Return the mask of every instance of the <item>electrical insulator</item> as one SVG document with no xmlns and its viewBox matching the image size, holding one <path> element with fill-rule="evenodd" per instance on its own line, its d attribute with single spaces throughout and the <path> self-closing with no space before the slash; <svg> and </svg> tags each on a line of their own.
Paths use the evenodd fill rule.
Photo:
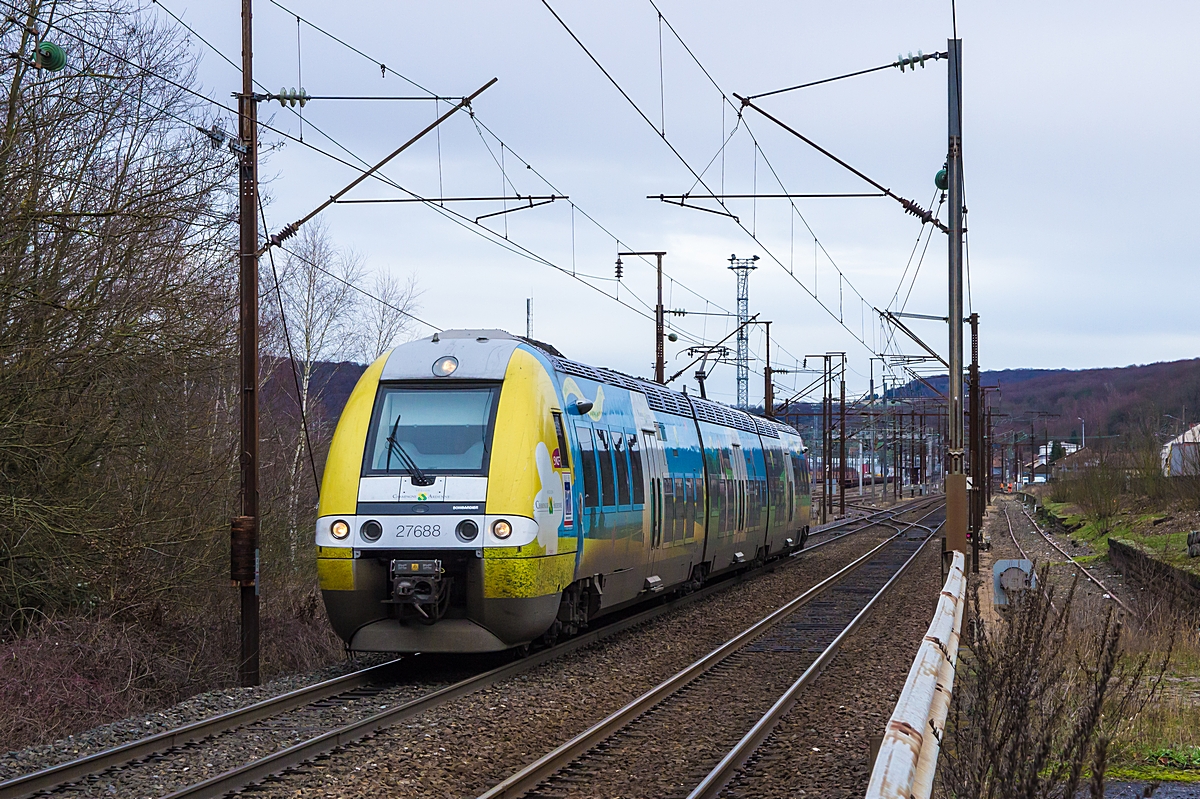
<svg viewBox="0 0 1200 799">
<path fill-rule="evenodd" d="M 935 187 L 944 192 L 948 189 L 948 178 L 947 169 L 944 167 L 935 174 Z"/>
<path fill-rule="evenodd" d="M 678 341 L 678 334 L 673 331 L 668 334 L 667 338 L 670 342 L 674 342 Z"/>
<path fill-rule="evenodd" d="M 282 107 L 290 106 L 294 107 L 298 104 L 302 109 L 310 98 L 303 88 L 297 89 L 293 86 L 290 90 L 286 88 L 281 88 L 276 98 Z"/>
<path fill-rule="evenodd" d="M 66 63 L 66 55 L 61 47 L 51 42 L 43 41 L 37 45 L 34 63 L 37 68 L 55 72 L 64 68 Z"/>
<path fill-rule="evenodd" d="M 615 276 L 618 281 L 622 279 L 623 273 L 623 263 L 619 256 L 615 265 Z"/>
<path fill-rule="evenodd" d="M 925 54 L 919 49 L 915 58 L 910 51 L 906 59 L 903 55 L 898 54 L 897 59 L 901 72 L 904 72 L 906 66 L 915 71 L 915 67 L 919 64 L 923 69 L 926 60 L 939 58 L 939 54 Z"/>
</svg>

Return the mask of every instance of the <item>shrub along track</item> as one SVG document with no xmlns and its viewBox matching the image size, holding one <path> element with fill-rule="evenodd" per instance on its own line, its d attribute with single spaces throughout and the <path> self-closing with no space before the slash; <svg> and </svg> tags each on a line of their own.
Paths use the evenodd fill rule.
<svg viewBox="0 0 1200 799">
<path fill-rule="evenodd" d="M 831 569 L 883 535 L 874 521 L 891 519 L 929 505 L 928 500 L 863 518 L 847 520 L 814 532 L 813 544 L 787 565 L 805 563 L 813 569 L 770 566 L 753 583 L 740 579 L 713 586 L 674 603 L 665 603 L 521 660 L 450 686 L 445 684 L 462 675 L 447 669 L 445 659 L 415 657 L 402 667 L 394 663 L 292 693 L 222 717 L 175 730 L 36 775 L 0 783 L 0 799 L 26 795 L 64 781 L 73 782 L 64 792 L 74 796 L 215 796 L 301 763 L 315 756 L 441 706 L 454 703 L 513 676 L 547 669 L 547 662 L 560 657 L 592 660 L 590 649 L 620 650 L 624 636 L 598 645 L 596 641 L 632 627 L 643 627 L 627 634 L 651 640 L 658 625 L 673 626 L 670 618 L 650 621 L 674 609 L 673 615 L 695 615 L 700 608 L 722 607 L 728 593 L 737 595 L 734 607 L 747 608 L 778 600 L 777 591 L 768 588 L 772 582 L 792 584 L 818 578 L 809 572 Z M 680 643 L 665 639 L 657 644 L 671 655 Z M 474 659 L 474 670 L 482 671 L 480 659 Z M 867 535 L 840 541 L 863 530 Z"/>
</svg>

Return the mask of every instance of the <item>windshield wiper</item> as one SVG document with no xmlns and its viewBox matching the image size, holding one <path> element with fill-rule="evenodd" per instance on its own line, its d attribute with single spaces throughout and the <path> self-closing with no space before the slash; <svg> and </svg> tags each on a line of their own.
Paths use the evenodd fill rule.
<svg viewBox="0 0 1200 799">
<path fill-rule="evenodd" d="M 387 438 L 388 448 L 386 471 L 390 473 L 390 463 L 393 452 L 395 453 L 411 476 L 413 485 L 423 487 L 433 485 L 436 480 L 426 475 L 422 471 L 396 438 L 396 433 L 402 414 L 397 414 L 390 434 Z"/>
</svg>

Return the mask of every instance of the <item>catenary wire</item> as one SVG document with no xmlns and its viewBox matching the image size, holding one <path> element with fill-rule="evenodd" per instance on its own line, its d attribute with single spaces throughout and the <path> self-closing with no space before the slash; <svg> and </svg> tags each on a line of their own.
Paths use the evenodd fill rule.
<svg viewBox="0 0 1200 799">
<path fill-rule="evenodd" d="M 308 26 L 370 62 L 385 72 L 393 74 L 421 90 L 429 93 L 430 98 L 447 102 L 454 98 L 438 97 L 433 92 L 358 48 L 354 46 L 275 0 L 271 0 L 272 4 L 289 14 L 298 17 Z M 527 170 L 532 172 L 555 193 L 566 194 L 552 183 L 492 130 L 476 113 L 471 118 L 499 144 L 506 148 L 507 152 L 520 160 Z M 619 246 L 629 247 L 628 243 L 623 241 L 573 201 L 567 200 L 571 207 L 579 212 L 589 221 L 613 240 Z M 675 278 L 680 286 L 699 299 L 709 301 L 706 297 Z M 668 271 L 664 269 L 664 277 L 672 277 Z"/>
<path fill-rule="evenodd" d="M 635 307 L 578 277 L 560 266 L 517 243 L 499 236 L 493 232 L 451 209 L 438 205 L 429 198 L 423 197 L 379 173 L 374 173 L 373 177 L 396 189 L 409 194 L 466 229 L 470 230 L 490 242 L 526 259 L 552 267 L 645 318 L 654 318 Z M 217 101 L 140 66 L 119 55 L 97 46 L 101 50 L 133 66 L 146 75 L 161 79 L 177 88 L 226 110 L 231 111 Z M 361 168 L 329 152 L 259 121 L 260 126 L 285 137 L 354 170 L 362 172 Z M 192 121 L 146 101 L 141 98 L 135 98 L 147 105 L 160 111 L 191 127 L 204 132 L 203 128 Z M 365 161 L 309 121 L 309 126 L 321 133 L 330 141 L 352 157 L 366 165 Z M 689 331 L 678 329 L 682 335 L 696 343 L 701 343 Z M 101 76 L 77 70 L 80 76 L 97 78 Z M 349 283 L 354 288 L 379 301 L 377 297 Z M 132 95 L 118 88 L 114 90 L 132 99 Z M 73 35 L 78 40 L 86 44 L 95 45 L 87 40 Z M 416 320 L 436 329 L 437 327 L 423 320 Z M 0 0 L 4 4 L 16 8 L 5 0 Z M 295 256 L 292 250 L 283 249 Z"/>
<path fill-rule="evenodd" d="M 215 105 L 230 113 L 237 113 L 215 100 L 161 75 L 157 75 L 152 71 L 125 58 L 119 54 L 114 53 L 99 45 L 92 44 L 100 50 L 120 60 L 124 61 L 137 69 L 142 73 L 158 78 L 169 84 L 170 84 L 181 90 Z M 230 59 L 218 50 L 206 38 L 201 35 L 190 26 L 185 23 L 175 14 L 168 8 L 158 0 L 154 0 L 154 3 L 160 7 L 174 19 L 197 38 L 220 56 L 224 60 L 236 69 L 238 69 L 237 65 Z M 265 129 L 270 130 L 286 138 L 306 146 L 342 164 L 354 169 L 358 169 L 354 165 L 349 163 L 344 160 L 310 144 L 268 124 L 260 122 L 259 124 Z M 386 71 L 391 71 L 395 74 L 423 91 L 429 91 L 405 76 L 387 68 L 380 62 L 375 61 L 361 51 L 348 44 L 307 20 L 302 20 L 307 24 L 345 46 L 376 64 Z M 516 251 L 509 247 L 504 248 L 531 260 L 549 265 L 557 269 L 578 279 L 572 272 L 564 269 L 519 245 L 515 245 L 520 251 Z M 312 126 L 326 138 L 345 152 L 358 160 L 363 160 L 356 155 L 352 153 L 349 149 L 343 146 L 331 136 L 315 126 Z M 637 309 L 630 306 L 626 303 L 602 290 L 584 281 L 580 281 L 603 294 L 611 299 L 613 299 L 633 311 L 643 316 L 649 316 L 646 314 L 641 314 Z M 614 235 L 600 224 L 585 211 L 579 209 L 584 215 L 587 218 L 600 229 L 613 238 L 618 244 L 622 243 L 619 238 Z M 422 200 L 427 204 L 433 205 L 429 199 L 420 197 L 414 193 L 400 186 L 389 179 L 383 182 L 388 183 L 401 190 L 405 191 Z M 164 109 L 159 109 L 180 121 L 197 128 L 200 127 L 195 125 L 191 121 L 167 111 Z M 671 325 L 687 338 L 697 342 L 698 344 L 703 342 L 695 339 L 693 334 L 689 333 L 684 329 Z M 680 282 L 681 287 L 688 291 L 699 298 L 709 302 L 707 298 L 690 288 Z M 451 216 L 460 216 L 460 219 L 454 220 L 464 227 L 468 227 L 467 223 L 470 221 L 465 218 L 450 211 Z M 630 293 L 640 304 L 648 309 L 651 307 L 637 295 L 635 291 Z M 544 182 L 550 185 L 548 180 L 526 163 L 527 168 L 534 172 Z M 483 126 L 488 132 L 491 135 L 503 144 L 503 142 L 481 121 L 478 123 Z M 375 297 L 368 292 L 361 290 L 356 286 L 352 287 L 377 300 L 380 298 Z M 76 36 L 67 32 L 68 34 L 84 43 L 90 43 L 81 37 Z M 484 237 L 500 246 L 505 246 L 489 236 Z M 277 2 L 274 4 L 288 12 L 293 13 Z M 778 347 L 781 351 L 791 356 L 781 344 Z M 439 98 L 430 91 L 431 99 L 447 99 L 445 98 Z M 436 329 L 436 327 L 422 320 L 417 320 L 427 325 Z M 573 209 L 579 207 L 572 202 Z M 672 29 L 672 31 L 678 38 L 678 34 Z M 489 230 L 488 234 L 496 235 Z M 478 231 L 473 231 L 482 236 Z M 513 243 L 506 240 L 506 243 Z M 435 210 L 440 210 L 435 207 Z M 121 92 L 127 95 L 127 93 Z M 284 250 L 290 252 L 289 250 Z"/>
<path fill-rule="evenodd" d="M 297 404 L 300 411 L 303 433 L 318 502 L 320 497 L 320 482 L 315 464 L 315 460 L 308 423 L 306 404 L 302 393 L 296 360 L 291 340 L 283 297 L 281 283 L 272 250 L 268 250 L 269 261 L 274 282 L 274 289 L 279 307 L 281 322 L 289 358 L 289 365 L 294 381 Z M 270 236 L 261 194 L 257 194 L 259 217 L 263 225 L 264 235 Z"/>
</svg>

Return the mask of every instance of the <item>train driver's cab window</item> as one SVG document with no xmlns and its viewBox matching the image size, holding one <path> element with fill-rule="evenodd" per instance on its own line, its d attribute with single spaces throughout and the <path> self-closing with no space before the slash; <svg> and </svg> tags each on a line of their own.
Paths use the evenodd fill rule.
<svg viewBox="0 0 1200 799">
<path fill-rule="evenodd" d="M 562 413 L 554 410 L 552 414 L 556 434 L 557 446 L 559 457 L 553 465 L 554 468 L 570 469 L 570 465 L 569 448 L 565 431 Z"/>
</svg>

